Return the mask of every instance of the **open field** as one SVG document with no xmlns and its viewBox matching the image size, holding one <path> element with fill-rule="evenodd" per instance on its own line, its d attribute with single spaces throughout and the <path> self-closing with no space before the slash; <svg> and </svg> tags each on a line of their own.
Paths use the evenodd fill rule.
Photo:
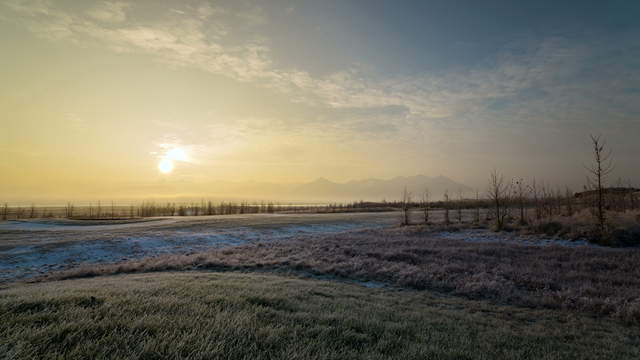
<svg viewBox="0 0 640 360">
<path fill-rule="evenodd" d="M 1 251 L 4 281 L 0 288 L 0 351 L 7 359 L 40 358 L 206 358 L 367 359 L 376 358 L 507 359 L 636 359 L 640 354 L 640 249 L 601 247 L 582 240 L 571 241 L 560 237 L 518 232 L 496 232 L 469 224 L 472 212 L 464 212 L 464 224 L 399 226 L 399 213 L 286 215 L 280 214 L 163 218 L 107 222 L 64 220 L 9 221 L 0 224 Z M 442 212 L 432 212 L 433 222 L 442 223 Z M 421 214 L 414 211 L 412 222 L 419 223 Z M 23 279 L 36 283 L 10 282 Z"/>
<path fill-rule="evenodd" d="M 430 292 L 393 289 L 372 289 L 355 285 L 274 275 L 200 272 L 166 273 L 125 275 L 15 286 L 0 291 L 0 353 L 4 359 L 160 359 L 517 359 L 635 359 L 640 357 L 639 329 L 603 319 L 595 319 L 555 310 L 532 309 L 465 299 Z"/>
<path fill-rule="evenodd" d="M 466 228 L 430 229 L 419 226 L 413 226 L 343 232 L 330 235 L 292 238 L 285 240 L 242 245 L 186 255 L 168 255 L 111 264 L 79 266 L 65 271 L 46 274 L 40 279 L 60 279 L 137 272 L 208 269 L 218 271 L 252 271 L 302 274 L 310 276 L 378 282 L 398 287 L 421 290 L 435 290 L 474 299 L 485 299 L 495 303 L 544 308 L 563 309 L 620 320 L 627 323 L 640 324 L 640 249 L 622 249 L 606 248 L 558 239 L 545 239 L 536 235 L 524 236 L 507 233 L 495 233 L 484 229 Z"/>
<path fill-rule="evenodd" d="M 123 221 L 117 220 L 97 223 L 93 220 L 42 219 L 26 221 L 12 221 L 0 222 L 0 281 L 26 277 L 84 263 L 101 263 L 135 259 L 163 254 L 186 254 L 218 247 L 231 246 L 254 242 L 291 238 L 297 236 L 309 236 L 358 229 L 386 226 L 398 222 L 398 217 L 393 213 L 363 213 L 359 214 L 285 215 L 277 214 L 150 218 Z"/>
<path fill-rule="evenodd" d="M 30 277 L 87 263 L 108 263 L 168 254 L 187 254 L 249 243 L 288 239 L 299 237 L 319 236 L 352 230 L 387 227 L 400 223 L 400 214 L 396 212 L 364 213 L 305 214 L 256 214 L 209 216 L 159 217 L 154 218 L 87 220 L 57 219 L 42 219 L 16 220 L 0 222 L 0 282 Z M 497 237 L 492 233 L 485 232 L 481 234 L 467 234 L 462 237 L 479 241 L 494 241 L 506 238 L 502 235 Z M 430 216 L 432 223 L 443 223 L 443 210 L 432 210 Z M 474 210 L 463 210 L 462 215 L 463 222 L 472 222 Z M 519 242 L 540 244 L 539 237 L 518 237 Z M 423 222 L 422 214 L 416 211 L 411 214 L 413 223 Z M 574 245 L 584 244 L 584 241 L 577 241 L 563 244 Z M 551 243 L 561 243 L 554 239 Z"/>
</svg>

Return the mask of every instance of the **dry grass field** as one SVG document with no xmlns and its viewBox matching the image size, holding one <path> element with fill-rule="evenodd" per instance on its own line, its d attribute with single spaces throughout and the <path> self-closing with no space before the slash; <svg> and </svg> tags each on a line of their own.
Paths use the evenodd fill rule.
<svg viewBox="0 0 640 360">
<path fill-rule="evenodd" d="M 614 321 L 552 309 L 537 309 L 472 300 L 433 292 L 385 288 L 373 289 L 351 284 L 266 274 L 217 273 L 197 271 L 123 275 L 51 282 L 8 287 L 0 291 L 0 359 L 354 359 L 636 359 L 640 356 L 639 329 Z"/>
<path fill-rule="evenodd" d="M 504 233 L 493 233 L 488 230 L 450 227 L 445 230 L 413 226 L 345 232 L 339 234 L 291 239 L 238 246 L 187 255 L 169 255 L 111 264 L 80 266 L 66 271 L 47 274 L 40 278 L 44 280 L 74 278 L 110 274 L 157 271 L 207 269 L 219 271 L 265 271 L 315 275 L 362 281 L 376 281 L 408 289 L 433 290 L 472 299 L 483 299 L 498 304 L 509 304 L 538 308 L 565 310 L 617 319 L 628 324 L 640 324 L 640 250 L 597 247 L 585 243 L 575 246 L 569 241 L 544 242 L 537 236 L 529 237 L 527 242 L 520 242 Z M 487 236 L 478 240 L 472 239 L 479 234 Z"/>
<path fill-rule="evenodd" d="M 442 212 L 434 212 L 434 225 L 420 225 L 420 213 L 413 212 L 412 222 L 418 225 L 400 226 L 398 213 L 351 215 L 255 215 L 214 218 L 163 219 L 152 222 L 78 225 L 68 221 L 7 223 L 2 233 L 6 260 L 16 256 L 15 249 L 25 249 L 49 261 L 57 250 L 69 254 L 70 245 L 88 257 L 88 261 L 72 263 L 61 261 L 58 267 L 0 285 L 0 359 L 406 359 L 637 359 L 640 355 L 640 249 L 607 247 L 594 244 L 581 237 L 573 238 L 562 231 L 570 225 L 583 230 L 579 215 L 558 219 L 563 222 L 553 233 L 532 229 L 535 224 L 499 232 L 469 223 L 471 212 L 465 212 L 466 222 L 442 226 Z M 122 260 L 113 250 L 119 246 L 129 253 L 136 241 L 154 251 Z M 94 259 L 90 249 L 107 244 L 105 258 Z M 214 242 L 194 247 L 204 237 Z"/>
</svg>

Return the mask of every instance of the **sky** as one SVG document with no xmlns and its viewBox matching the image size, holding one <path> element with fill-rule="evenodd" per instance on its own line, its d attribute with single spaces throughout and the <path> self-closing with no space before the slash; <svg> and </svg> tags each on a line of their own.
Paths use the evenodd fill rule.
<svg viewBox="0 0 640 360">
<path fill-rule="evenodd" d="M 382 1 L 376 0 L 150 1 L 0 0 L 0 200 L 143 198 L 208 194 L 189 192 L 228 182 L 302 183 L 322 177 L 335 181 L 415 175 L 444 176 L 483 190 L 493 168 L 512 178 L 536 179 L 579 189 L 585 181 L 585 166 L 591 160 L 589 134 L 601 135 L 613 151 L 616 167 L 610 182 L 622 179 L 640 186 L 640 1 Z"/>
</svg>

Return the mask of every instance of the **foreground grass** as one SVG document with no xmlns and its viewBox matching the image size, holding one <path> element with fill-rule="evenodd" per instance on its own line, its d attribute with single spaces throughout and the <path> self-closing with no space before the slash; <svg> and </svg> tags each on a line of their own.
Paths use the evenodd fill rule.
<svg viewBox="0 0 640 360">
<path fill-rule="evenodd" d="M 640 357 L 640 329 L 607 320 L 595 319 L 557 310 L 538 310 L 499 305 L 419 291 L 366 288 L 356 285 L 260 274 L 182 272 L 124 275 L 13 286 L 0 291 L 0 358 L 7 359 L 179 359 L 426 359 L 631 359 Z"/>
</svg>

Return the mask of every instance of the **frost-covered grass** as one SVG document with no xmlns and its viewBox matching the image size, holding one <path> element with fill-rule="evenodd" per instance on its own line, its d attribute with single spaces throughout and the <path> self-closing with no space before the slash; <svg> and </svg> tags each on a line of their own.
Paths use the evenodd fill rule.
<svg viewBox="0 0 640 360">
<path fill-rule="evenodd" d="M 442 236 L 441 230 L 435 232 L 421 227 L 405 227 L 351 232 L 325 236 L 303 237 L 281 241 L 252 244 L 186 255 L 171 255 L 106 265 L 81 266 L 61 273 L 48 274 L 43 279 L 60 279 L 121 273 L 197 269 L 288 272 L 305 273 L 366 281 L 377 281 L 400 287 L 421 290 L 434 290 L 476 299 L 485 299 L 498 303 L 541 308 L 564 309 L 618 319 L 627 323 L 640 324 L 640 249 L 616 249 L 587 246 L 533 245 L 504 241 L 469 241 Z M 497 237 L 505 235 L 484 231 Z"/>
<path fill-rule="evenodd" d="M 113 224 L 106 222 L 101 225 L 77 225 L 75 220 L 57 220 L 13 221 L 0 223 L 0 282 L 27 277 L 75 266 L 81 263 L 100 264 L 170 254 L 186 254 L 254 242 L 280 240 L 300 236 L 313 236 L 369 227 L 378 227 L 395 222 L 393 214 L 363 214 L 284 215 L 276 214 L 213 216 L 172 218 L 153 221 L 122 223 Z"/>
<path fill-rule="evenodd" d="M 640 329 L 604 319 L 595 319 L 559 310 L 521 308 L 418 291 L 364 288 L 360 286 L 315 280 L 305 280 L 275 275 L 197 272 L 124 275 L 13 286 L 0 290 L 0 358 L 9 359 L 401 359 L 634 359 L 640 358 Z"/>
</svg>

